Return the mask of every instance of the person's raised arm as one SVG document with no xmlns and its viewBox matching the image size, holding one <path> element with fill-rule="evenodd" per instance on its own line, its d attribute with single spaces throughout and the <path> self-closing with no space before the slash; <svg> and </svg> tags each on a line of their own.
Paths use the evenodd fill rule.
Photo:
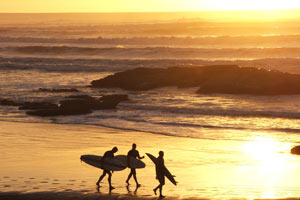
<svg viewBox="0 0 300 200">
<path fill-rule="evenodd" d="M 139 159 L 143 159 L 144 157 L 143 155 L 142 158 L 137 150 L 137 156 Z"/>
</svg>

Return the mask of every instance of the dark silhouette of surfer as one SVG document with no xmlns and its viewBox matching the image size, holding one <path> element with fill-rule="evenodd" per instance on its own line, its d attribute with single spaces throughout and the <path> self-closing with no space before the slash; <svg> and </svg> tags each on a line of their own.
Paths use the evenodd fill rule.
<svg viewBox="0 0 300 200">
<path fill-rule="evenodd" d="M 156 192 L 159 188 L 160 196 L 158 197 L 163 198 L 165 197 L 162 194 L 162 189 L 164 184 L 165 186 L 165 176 L 164 172 L 165 168 L 164 161 L 164 152 L 162 151 L 159 152 L 159 158 L 158 156 L 157 160 L 155 164 L 156 172 L 156 178 L 159 182 L 159 185 L 155 188 L 153 190 L 156 196 L 157 193 Z"/>
<path fill-rule="evenodd" d="M 111 183 L 112 172 L 110 172 L 110 170 L 103 169 L 103 173 L 100 177 L 96 184 L 99 188 L 100 187 L 100 183 L 104 177 L 105 177 L 107 173 L 109 177 L 108 176 L 109 189 L 110 191 L 114 189 L 114 188 Z M 103 156 L 101 160 L 101 165 L 105 164 L 104 163 L 104 159 L 107 158 L 114 158 L 114 152 L 115 154 L 118 150 L 118 148 L 117 147 L 113 147 L 113 149 L 109 151 L 106 151 Z"/>
<path fill-rule="evenodd" d="M 133 176 L 137 186 L 138 187 L 142 186 L 138 183 L 136 175 L 136 170 L 135 168 L 131 168 L 130 163 L 130 159 L 134 158 L 135 159 L 143 159 L 144 157 L 143 155 L 142 158 L 139 154 L 139 153 L 136 149 L 136 145 L 134 142 L 132 145 L 132 149 L 128 152 L 127 157 L 127 162 L 128 166 L 131 170 L 126 181 L 127 185 L 129 185 L 129 181 L 132 176 Z"/>
</svg>

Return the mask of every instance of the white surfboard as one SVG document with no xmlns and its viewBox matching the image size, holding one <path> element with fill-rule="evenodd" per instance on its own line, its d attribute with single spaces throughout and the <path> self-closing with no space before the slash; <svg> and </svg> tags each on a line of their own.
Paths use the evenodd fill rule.
<svg viewBox="0 0 300 200">
<path fill-rule="evenodd" d="M 124 170 L 127 166 L 121 161 L 115 158 L 105 158 L 102 166 L 101 164 L 102 156 L 92 155 L 83 155 L 80 157 L 81 161 L 82 161 L 94 167 L 111 171 L 119 171 Z"/>
<path fill-rule="evenodd" d="M 137 169 L 141 168 L 145 168 L 145 166 L 146 166 L 144 162 L 138 159 L 131 157 L 130 160 L 130 166 L 129 168 Z M 115 158 L 121 161 L 122 161 L 122 163 L 126 165 L 127 166 L 128 166 L 127 157 L 126 155 L 118 155 L 116 156 L 115 157 Z"/>
</svg>

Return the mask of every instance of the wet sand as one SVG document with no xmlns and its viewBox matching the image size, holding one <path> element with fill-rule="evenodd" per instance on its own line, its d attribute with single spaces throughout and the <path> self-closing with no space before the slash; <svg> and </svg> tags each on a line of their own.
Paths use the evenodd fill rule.
<svg viewBox="0 0 300 200">
<path fill-rule="evenodd" d="M 272 162 L 267 165 L 256 158 L 252 159 L 244 149 L 252 146 L 258 148 L 257 143 L 252 144 L 247 141 L 208 140 L 165 136 L 163 135 L 119 130 L 101 127 L 84 125 L 69 125 L 33 123 L 5 122 L 0 122 L 0 155 L 2 159 L 0 167 L 0 199 L 84 199 L 157 199 L 152 190 L 159 183 L 155 179 L 155 169 L 151 160 L 145 157 L 146 168 L 137 170 L 138 179 L 142 186 L 136 192 L 133 178 L 128 189 L 125 183 L 129 169 L 113 173 L 112 182 L 116 189 L 109 193 L 107 179 L 103 179 L 102 186 L 98 192 L 95 184 L 102 171 L 80 162 L 80 154 L 94 154 L 101 155 L 114 146 L 118 146 L 119 150 L 118 154 L 126 154 L 134 141 L 141 155 L 148 153 L 155 155 L 162 149 L 165 153 L 165 164 L 172 173 L 176 175 L 176 179 L 179 183 L 177 187 L 166 181 L 163 194 L 170 199 L 250 199 L 299 197 L 300 158 L 289 154 L 289 149 L 294 144 L 278 143 L 274 151 L 275 161 L 283 160 L 289 165 L 277 169 L 278 163 Z"/>
</svg>

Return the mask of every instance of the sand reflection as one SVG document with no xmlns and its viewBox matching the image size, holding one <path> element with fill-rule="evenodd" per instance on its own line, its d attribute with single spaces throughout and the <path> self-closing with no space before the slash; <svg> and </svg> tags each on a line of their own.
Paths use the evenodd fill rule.
<svg viewBox="0 0 300 200">
<path fill-rule="evenodd" d="M 290 180 L 290 185 L 295 180 L 290 172 L 293 167 L 293 156 L 288 153 L 291 144 L 279 142 L 272 138 L 264 137 L 254 137 L 253 140 L 242 145 L 242 150 L 247 156 L 251 166 L 253 166 L 254 170 L 253 172 L 247 175 L 254 176 L 256 184 L 260 185 L 264 192 L 263 191 L 260 198 L 278 198 L 277 189 L 278 187 L 282 187 L 283 184 L 287 179 Z M 282 195 L 279 196 L 282 197 Z"/>
</svg>

